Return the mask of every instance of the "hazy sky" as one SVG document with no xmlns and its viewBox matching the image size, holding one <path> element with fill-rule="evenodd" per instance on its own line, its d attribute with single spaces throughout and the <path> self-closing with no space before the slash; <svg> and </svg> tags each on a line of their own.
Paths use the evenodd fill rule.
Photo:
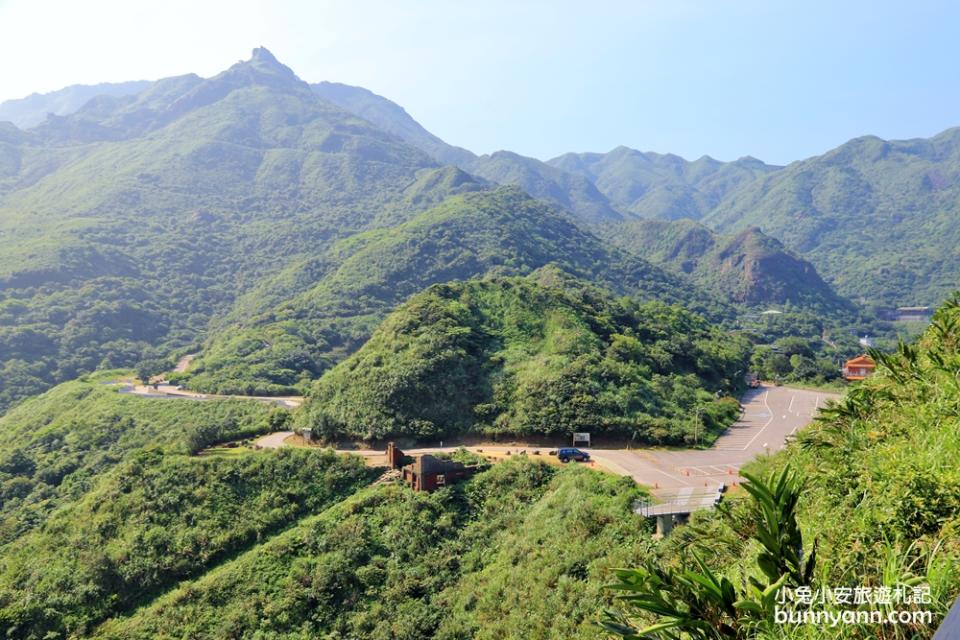
<svg viewBox="0 0 960 640">
<path fill-rule="evenodd" d="M 605 151 L 620 145 L 696 158 L 705 153 L 725 161 L 749 154 L 779 164 L 820 153 L 857 135 L 874 134 L 889 138 L 928 136 L 960 123 L 960 3 L 953 1 L 698 0 L 553 2 L 428 0 L 283 2 L 273 1 L 0 0 L 0 100 L 57 89 L 69 84 L 156 78 L 192 72 L 209 77 L 263 45 L 307 81 L 331 80 L 363 86 L 396 101 L 427 128 L 449 142 L 482 153 L 504 148 L 545 159 L 566 151 Z"/>
</svg>

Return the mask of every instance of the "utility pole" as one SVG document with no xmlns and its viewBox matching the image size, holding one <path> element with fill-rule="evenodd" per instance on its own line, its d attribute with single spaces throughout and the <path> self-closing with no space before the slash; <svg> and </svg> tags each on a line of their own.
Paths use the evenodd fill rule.
<svg viewBox="0 0 960 640">
<path fill-rule="evenodd" d="M 695 409 L 695 421 L 694 428 L 695 444 L 699 444 L 699 437 L 700 415 L 700 406 L 698 402 Z"/>
</svg>

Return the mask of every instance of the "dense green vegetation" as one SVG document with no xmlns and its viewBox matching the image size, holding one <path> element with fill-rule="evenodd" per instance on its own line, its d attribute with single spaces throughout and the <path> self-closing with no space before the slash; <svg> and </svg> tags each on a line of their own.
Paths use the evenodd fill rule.
<svg viewBox="0 0 960 640">
<path fill-rule="evenodd" d="M 322 99 L 267 52 L 258 49 L 253 58 L 207 80 L 192 75 L 160 80 L 138 95 L 96 99 L 69 116 L 54 118 L 25 133 L 7 125 L 0 128 L 0 412 L 17 400 L 98 367 L 131 366 L 140 360 L 199 343 L 212 318 L 227 314 L 238 297 L 292 266 L 315 258 L 336 239 L 372 227 L 395 224 L 447 197 L 481 185 L 468 177 L 456 182 L 432 175 L 435 164 L 427 155 Z"/>
<path fill-rule="evenodd" d="M 718 205 L 726 195 L 778 169 L 754 158 L 746 157 L 733 162 L 721 162 L 707 156 L 691 162 L 672 154 L 662 154 L 639 151 L 625 147 L 619 147 L 607 153 L 568 153 L 547 162 L 550 166 L 587 177 L 619 210 L 645 218 L 657 218 L 671 220 L 683 218 L 700 219 Z"/>
<path fill-rule="evenodd" d="M 580 430 L 649 442 L 672 443 L 692 442 L 699 426 L 689 419 L 695 406 L 701 406 L 706 436 L 719 432 L 737 416 L 738 402 L 721 396 L 738 391 L 747 365 L 747 342 L 719 331 L 700 317 L 678 307 L 626 298 L 619 300 L 554 268 L 545 268 L 526 277 L 501 278 L 437 285 L 416 296 L 390 315 L 359 351 L 325 375 L 314 388 L 301 422 L 323 437 L 376 439 L 400 435 L 424 437 L 470 432 L 565 436 Z"/>
<path fill-rule="evenodd" d="M 471 173 L 499 184 L 517 186 L 533 197 L 553 204 L 572 213 L 580 220 L 587 223 L 594 223 L 624 220 L 630 218 L 617 211 L 591 181 L 576 173 L 567 172 L 535 159 L 507 151 L 499 151 L 493 154 L 481 156 L 470 162 L 467 168 Z"/>
<path fill-rule="evenodd" d="M 604 226 L 602 236 L 611 242 L 637 255 L 691 275 L 704 288 L 723 291 L 735 302 L 764 308 L 787 304 L 837 320 L 849 322 L 857 315 L 852 303 L 839 297 L 819 276 L 813 266 L 785 249 L 781 243 L 752 227 L 734 236 L 723 236 L 692 220 L 667 221 L 659 220 L 637 220 Z"/>
<path fill-rule="evenodd" d="M 748 369 L 770 380 L 830 384 L 842 359 L 860 351 L 854 329 L 889 345 L 895 329 L 859 311 L 832 289 L 871 306 L 935 303 L 956 285 L 958 130 L 916 141 L 855 140 L 827 154 L 778 169 L 748 157 L 729 164 L 617 149 L 607 154 L 569 154 L 546 163 L 503 151 L 481 158 L 438 140 L 387 99 L 347 85 L 307 85 L 261 48 L 251 58 L 210 79 L 189 75 L 137 86 L 113 87 L 80 106 L 83 86 L 36 99 L 61 113 L 27 132 L 0 122 L 0 632 L 10 638 L 594 638 L 611 568 L 647 561 L 641 573 L 619 573 L 621 582 L 661 580 L 673 611 L 690 632 L 718 636 L 725 615 L 735 637 L 927 638 L 930 629 L 860 627 L 773 629 L 756 607 L 734 611 L 732 597 L 761 597 L 744 585 L 767 587 L 789 568 L 793 585 L 931 584 L 938 614 L 960 592 L 960 305 L 944 306 L 919 344 L 876 356 L 882 374 L 854 389 L 786 450 L 753 465 L 758 474 L 774 478 L 789 464 L 801 474 L 778 494 L 785 555 L 819 544 L 817 563 L 785 561 L 771 549 L 771 518 L 743 495 L 658 544 L 629 507 L 640 492 L 628 479 L 513 460 L 430 495 L 370 483 L 381 471 L 319 450 L 206 452 L 209 446 L 293 427 L 293 413 L 259 402 L 144 398 L 126 394 L 112 382 L 133 367 L 142 379 L 167 370 L 179 354 L 201 350 L 191 369 L 172 378 L 204 392 L 251 394 L 310 393 L 295 422 L 328 439 L 434 438 L 447 435 L 528 436 L 565 441 L 572 431 L 659 445 L 708 442 L 737 416 L 736 394 Z M 690 606 L 700 587 L 675 579 L 683 569 L 719 587 L 720 598 Z M 657 607 L 616 624 L 652 623 Z"/>
<path fill-rule="evenodd" d="M 806 480 L 796 515 L 807 547 L 818 540 L 814 587 L 891 587 L 921 583 L 930 585 L 933 601 L 929 609 L 941 617 L 960 592 L 960 474 L 955 463 L 960 455 L 960 307 L 955 299 L 939 310 L 932 325 L 917 345 L 905 345 L 889 356 L 875 351 L 880 373 L 849 392 L 840 402 L 825 410 L 812 426 L 800 434 L 797 442 L 778 454 L 753 464 L 750 470 L 759 475 L 778 473 L 789 463 Z M 688 528 L 679 530 L 658 552 L 659 566 L 679 568 L 694 549 L 717 574 L 732 578 L 759 575 L 755 560 L 761 544 L 751 538 L 756 528 L 755 507 L 750 500 L 733 499 L 728 514 L 703 514 Z M 773 633 L 739 636 L 744 637 L 814 639 L 930 638 L 936 626 L 858 624 L 826 628 L 813 625 L 779 627 Z"/>
<path fill-rule="evenodd" d="M 631 503 L 639 494 L 631 482 L 576 468 L 560 470 L 519 459 L 496 466 L 468 481 L 430 494 L 415 493 L 395 485 L 367 489 L 198 579 L 187 583 L 130 616 L 107 623 L 94 636 L 103 638 L 258 637 L 285 638 L 363 638 L 390 640 L 486 638 L 564 639 L 597 637 L 596 609 L 604 603 L 600 588 L 608 569 L 643 554 L 649 545 L 649 529 L 630 514 Z"/>
<path fill-rule="evenodd" d="M 452 198 L 398 226 L 362 232 L 335 244 L 322 257 L 295 264 L 239 300 L 223 329 L 218 331 L 186 375 L 176 378 L 196 389 L 209 392 L 278 394 L 302 391 L 329 366 L 357 349 L 392 308 L 431 284 L 491 274 L 524 274 L 552 262 L 576 276 L 604 285 L 617 293 L 681 303 L 715 318 L 731 317 L 732 311 L 718 297 L 692 287 L 681 275 L 670 273 L 608 245 L 546 205 L 510 187 L 491 192 L 471 193 Z M 454 169 L 447 170 L 451 179 L 464 174 Z"/>
<path fill-rule="evenodd" d="M 0 568 L 0 626 L 17 637 L 84 636 L 101 620 L 144 603 L 179 581 L 196 574 L 258 542 L 305 515 L 315 513 L 350 494 L 370 480 L 373 472 L 357 458 L 339 458 L 331 453 L 291 450 L 224 458 L 197 458 L 150 449 L 130 454 L 115 469 L 101 476 L 82 498 L 55 512 L 42 527 L 4 546 Z"/>
<path fill-rule="evenodd" d="M 145 447 L 180 453 L 195 452 L 213 443 L 269 432 L 283 427 L 289 419 L 288 411 L 254 402 L 219 400 L 211 401 L 155 400 L 120 393 L 117 387 L 106 383 L 116 375 L 107 372 L 98 377 L 66 383 L 23 403 L 0 418 L 0 546 L 44 523 L 52 510 L 79 499 L 90 489 L 98 476 Z"/>
<path fill-rule="evenodd" d="M 727 232 L 756 225 L 811 261 L 841 294 L 887 306 L 936 305 L 955 289 L 960 262 L 954 249 L 960 241 L 957 219 L 959 186 L 956 178 L 960 165 L 960 129 L 950 129 L 932 138 L 888 142 L 875 137 L 857 138 L 820 156 L 794 163 L 779 172 L 771 173 L 729 195 L 703 222 Z"/>
</svg>

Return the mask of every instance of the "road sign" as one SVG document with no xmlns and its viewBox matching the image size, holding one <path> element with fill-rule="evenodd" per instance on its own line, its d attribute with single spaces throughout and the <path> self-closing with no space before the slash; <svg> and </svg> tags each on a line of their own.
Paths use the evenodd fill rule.
<svg viewBox="0 0 960 640">
<path fill-rule="evenodd" d="M 583 445 L 586 446 L 590 446 L 591 442 L 590 433 L 573 433 L 573 446 Z"/>
</svg>

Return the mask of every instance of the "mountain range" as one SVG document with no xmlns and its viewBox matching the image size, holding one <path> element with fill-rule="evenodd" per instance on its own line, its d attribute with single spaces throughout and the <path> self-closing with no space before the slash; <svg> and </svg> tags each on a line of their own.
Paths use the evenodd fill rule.
<svg viewBox="0 0 960 640">
<path fill-rule="evenodd" d="M 957 419 L 960 297 L 944 304 L 919 342 L 875 354 L 880 372 L 821 408 L 816 420 L 738 472 L 734 466 L 686 468 L 685 488 L 749 474 L 751 482 L 661 540 L 635 509 L 652 496 L 633 479 L 540 455 L 584 429 L 619 442 L 690 446 L 715 437 L 738 419 L 747 370 L 783 375 L 807 369 L 823 384 L 870 312 L 860 302 L 936 301 L 956 274 L 956 131 L 916 142 L 858 139 L 829 154 L 780 168 L 748 158 L 730 163 L 616 149 L 608 154 L 571 154 L 546 162 L 505 151 L 479 157 L 434 137 L 397 105 L 356 86 L 306 83 L 263 48 L 211 79 L 189 75 L 104 91 L 81 88 L 33 99 L 30 109 L 53 113 L 31 127 L 0 122 L 0 629 L 10 638 L 369 638 L 373 640 L 596 639 L 600 615 L 628 638 L 652 622 L 669 636 L 694 611 L 697 632 L 770 633 L 756 616 L 775 594 L 759 578 L 793 586 L 861 585 L 930 586 L 932 615 L 939 619 L 958 594 L 960 483 Z M 433 492 L 412 491 L 373 459 L 330 452 L 333 442 L 440 439 L 483 438 L 482 451 L 437 454 L 471 466 L 472 476 Z M 134 377 L 148 384 L 154 372 L 203 392 L 306 394 L 300 408 L 216 395 L 180 399 L 134 394 Z M 819 634 L 812 624 L 796 630 L 805 637 L 931 636 L 932 625 L 853 625 Z M 651 607 L 660 620 L 618 614 L 629 604 L 609 589 L 612 575 Z M 256 438 L 278 439 L 310 427 L 325 447 L 271 447 Z M 529 442 L 499 455 L 490 440 L 516 438 Z M 185 371 L 169 371 L 184 354 L 196 355 Z M 68 109 L 70 94 L 90 97 Z M 649 573 L 620 569 L 641 563 Z"/>
<path fill-rule="evenodd" d="M 52 113 L 30 129 L 0 125 L 0 406 L 97 367 L 124 366 L 147 357 L 200 348 L 192 383 L 207 390 L 296 390 L 360 346 L 390 309 L 429 284 L 490 274 L 521 275 L 553 262 L 616 292 L 683 302 L 717 320 L 732 321 L 739 308 L 793 305 L 842 326 L 855 322 L 856 310 L 843 296 L 878 305 L 937 302 L 952 288 L 951 208 L 955 203 L 957 136 L 950 131 L 927 142 L 855 141 L 819 158 L 776 168 L 749 157 L 726 163 L 705 157 L 695 161 L 620 147 L 606 154 L 570 153 L 546 162 L 505 151 L 479 157 L 431 134 L 398 105 L 363 88 L 327 82 L 307 84 L 262 47 L 252 57 L 209 79 L 193 75 L 111 86 L 109 92 L 79 87 L 31 98 L 33 107 Z M 78 107 L 67 99 L 89 90 L 94 96 Z M 0 114 L 20 105 L 4 102 Z"/>
</svg>

